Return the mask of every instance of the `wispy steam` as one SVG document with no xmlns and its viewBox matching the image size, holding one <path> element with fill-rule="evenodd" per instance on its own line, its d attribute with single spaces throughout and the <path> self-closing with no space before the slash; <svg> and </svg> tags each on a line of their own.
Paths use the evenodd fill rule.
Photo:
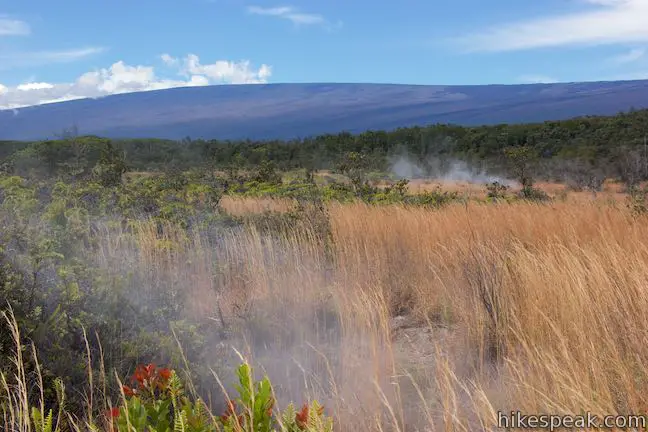
<svg viewBox="0 0 648 432">
<path fill-rule="evenodd" d="M 406 154 L 402 154 L 390 160 L 390 172 L 398 178 L 411 180 L 416 179 L 423 179 L 436 180 L 446 182 L 457 182 L 479 184 L 486 184 L 497 182 L 510 186 L 514 186 L 518 183 L 514 181 L 492 173 L 485 167 L 475 167 L 470 165 L 465 161 L 454 159 L 447 159 L 436 156 L 430 156 L 426 158 L 421 162 L 416 162 L 413 157 Z"/>
</svg>

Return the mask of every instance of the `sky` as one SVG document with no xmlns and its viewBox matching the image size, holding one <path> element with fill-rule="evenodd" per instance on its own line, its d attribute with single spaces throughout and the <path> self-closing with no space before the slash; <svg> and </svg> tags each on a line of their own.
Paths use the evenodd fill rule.
<svg viewBox="0 0 648 432">
<path fill-rule="evenodd" d="M 120 0 L 104 1 L 0 0 L 0 108 L 13 108 L 79 98 L 176 87 L 221 84 L 344 82 L 452 85 L 509 84 L 641 79 L 648 78 L 648 0 L 405 0 L 395 1 L 373 0 L 286 0 Z"/>
</svg>

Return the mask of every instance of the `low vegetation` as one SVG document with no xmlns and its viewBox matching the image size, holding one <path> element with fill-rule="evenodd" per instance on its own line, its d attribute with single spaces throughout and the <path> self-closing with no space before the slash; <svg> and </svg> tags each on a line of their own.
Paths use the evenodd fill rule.
<svg viewBox="0 0 648 432">
<path fill-rule="evenodd" d="M 377 165 L 375 152 L 348 148 L 336 154 L 330 167 L 290 166 L 272 144 L 230 144 L 236 156 L 183 167 L 165 161 L 142 167 L 141 153 L 125 151 L 124 144 L 91 137 L 72 137 L 56 142 L 14 145 L 3 161 L 0 177 L 0 359 L 0 429 L 19 432 L 98 431 L 362 431 L 485 430 L 496 426 L 497 412 L 635 414 L 648 410 L 646 328 L 648 253 L 642 241 L 648 230 L 642 153 L 635 153 L 614 178 L 600 178 L 596 167 L 578 165 L 583 181 L 556 185 L 543 176 L 543 147 L 528 142 L 499 149 L 500 173 L 482 184 L 400 175 Z M 548 135 L 584 123 L 572 133 L 597 134 L 646 114 L 638 112 L 607 119 L 588 119 L 519 129 Z"/>
<path fill-rule="evenodd" d="M 206 165 L 222 171 L 251 170 L 269 163 L 284 172 L 297 169 L 337 171 L 345 165 L 350 168 L 348 154 L 355 153 L 369 172 L 389 172 L 402 157 L 417 166 L 413 173 L 429 177 L 444 174 L 457 159 L 478 167 L 484 165 L 494 174 L 512 178 L 514 171 L 504 156 L 505 150 L 526 147 L 532 150 L 537 162 L 529 166 L 529 173 L 535 177 L 570 184 L 577 188 L 594 188 L 605 178 L 615 177 L 632 184 L 647 179 L 646 165 L 648 130 L 648 110 L 633 110 L 616 116 L 600 117 L 585 117 L 568 120 L 539 123 L 470 127 L 443 124 L 399 129 L 392 131 L 369 131 L 361 134 L 339 133 L 288 141 L 223 141 L 186 138 L 180 141 L 147 139 L 115 140 L 111 145 L 126 155 L 131 169 L 140 172 L 167 170 L 171 166 L 183 171 Z M 27 172 L 49 176 L 65 171 L 81 178 L 86 170 L 95 166 L 106 140 L 98 137 L 78 137 L 73 129 L 63 133 L 60 138 L 41 142 L 0 142 L 0 159 L 4 169 L 22 175 Z"/>
</svg>

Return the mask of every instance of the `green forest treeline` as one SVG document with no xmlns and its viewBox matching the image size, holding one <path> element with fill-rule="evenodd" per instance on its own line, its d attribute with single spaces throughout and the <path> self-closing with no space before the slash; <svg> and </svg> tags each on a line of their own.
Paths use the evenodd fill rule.
<svg viewBox="0 0 648 432">
<path fill-rule="evenodd" d="M 272 160 L 279 170 L 303 168 L 317 170 L 335 168 L 345 153 L 356 152 L 365 155 L 368 170 L 387 171 L 394 157 L 405 155 L 424 167 L 431 160 L 460 159 L 469 163 L 486 162 L 491 170 L 506 170 L 502 149 L 519 146 L 530 146 L 541 161 L 540 175 L 558 177 L 566 171 L 599 170 L 604 176 L 622 177 L 639 158 L 645 158 L 645 141 L 648 134 L 648 110 L 633 110 L 627 113 L 604 117 L 585 117 L 568 120 L 529 124 L 465 127 L 441 124 L 424 127 L 401 128 L 393 131 L 370 131 L 359 134 L 341 133 L 283 141 L 241 141 L 193 140 L 188 137 L 179 141 L 156 139 L 124 139 L 111 141 L 114 147 L 124 153 L 131 170 L 139 171 L 163 170 L 167 168 L 184 169 L 210 164 L 217 168 L 236 166 L 241 168 L 258 166 L 263 160 Z M 108 140 L 98 137 L 74 137 L 62 135 L 59 139 L 36 142 L 0 142 L 0 158 L 5 168 L 9 167 L 19 174 L 24 170 L 38 168 L 50 175 L 63 165 L 75 169 L 94 166 L 100 156 L 100 146 Z M 565 165 L 565 161 L 577 161 L 578 165 L 571 164 Z M 79 151 L 79 145 L 84 146 L 83 152 Z"/>
</svg>

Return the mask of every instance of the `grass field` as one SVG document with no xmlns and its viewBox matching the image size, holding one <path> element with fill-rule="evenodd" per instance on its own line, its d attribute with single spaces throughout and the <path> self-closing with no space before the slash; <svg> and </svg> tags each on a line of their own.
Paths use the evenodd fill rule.
<svg viewBox="0 0 648 432">
<path fill-rule="evenodd" d="M 498 411 L 519 410 L 528 413 L 576 414 L 588 411 L 602 415 L 640 413 L 648 411 L 647 333 L 648 225 L 644 216 L 634 216 L 620 203 L 623 193 L 612 184 L 595 198 L 587 192 L 569 193 L 564 199 L 545 204 L 519 202 L 512 204 L 455 203 L 437 210 L 360 204 L 328 204 L 327 209 L 332 238 L 330 244 L 322 240 L 316 219 L 286 225 L 271 235 L 250 226 L 232 231 L 215 248 L 199 235 L 186 237 L 169 224 L 162 239 L 173 247 L 162 248 L 154 226 L 141 223 L 134 238 L 113 231 L 97 253 L 98 264 L 108 267 L 117 256 L 129 256 L 131 267 L 154 287 L 156 280 L 177 280 L 178 288 L 189 292 L 185 314 L 213 320 L 218 309 L 226 323 L 246 322 L 244 328 L 228 342 L 271 376 L 280 401 L 316 398 L 326 404 L 340 431 L 482 430 L 494 427 Z M 292 201 L 225 197 L 221 203 L 226 212 L 237 215 L 290 210 Z M 16 401 L 4 415 L 5 430 L 22 430 L 17 419 L 24 416 L 20 393 L 28 389 L 11 386 L 11 376 L 3 385 Z M 216 290 L 211 262 L 221 263 Z M 540 186 L 557 197 L 562 189 L 552 184 Z M 468 194 L 472 185 L 452 185 Z M 431 183 L 411 185 L 415 188 L 437 187 Z"/>
</svg>

